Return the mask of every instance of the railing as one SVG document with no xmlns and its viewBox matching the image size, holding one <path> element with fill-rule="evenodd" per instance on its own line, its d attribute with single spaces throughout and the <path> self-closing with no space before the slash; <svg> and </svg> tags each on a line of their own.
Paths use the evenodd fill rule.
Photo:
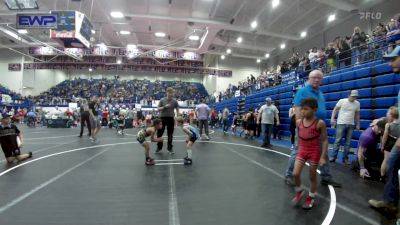
<svg viewBox="0 0 400 225">
<path fill-rule="evenodd" d="M 306 70 L 309 65 L 300 65 L 294 69 L 281 75 L 281 82 L 275 83 L 275 85 L 286 84 L 303 84 L 308 77 L 308 74 L 313 70 L 318 69 L 322 70 L 324 74 L 328 74 L 336 70 L 351 67 L 357 65 L 363 64 L 381 59 L 385 53 L 389 52 L 396 47 L 396 44 L 391 36 L 381 39 L 375 40 L 360 46 L 354 47 L 342 52 L 335 53 L 335 59 L 333 63 L 329 59 L 329 63 L 326 54 L 323 59 L 323 64 L 320 64 L 320 58 L 316 61 L 310 62 L 310 69 Z M 251 84 L 248 88 L 244 88 L 240 89 L 242 96 L 250 95 L 257 92 L 262 89 L 256 89 L 256 84 Z M 227 99 L 224 95 L 221 100 L 226 100 L 234 97 L 232 93 L 231 92 Z M 349 57 L 339 57 L 341 56 L 345 56 L 350 55 Z M 390 39 L 390 42 L 386 41 Z"/>
</svg>

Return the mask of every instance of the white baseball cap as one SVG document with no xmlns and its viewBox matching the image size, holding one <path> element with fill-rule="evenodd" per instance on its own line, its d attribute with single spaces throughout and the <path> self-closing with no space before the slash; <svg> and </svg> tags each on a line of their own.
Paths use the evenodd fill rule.
<svg viewBox="0 0 400 225">
<path fill-rule="evenodd" d="M 350 94 L 351 97 L 358 97 L 359 95 L 357 90 L 352 90 Z"/>
</svg>

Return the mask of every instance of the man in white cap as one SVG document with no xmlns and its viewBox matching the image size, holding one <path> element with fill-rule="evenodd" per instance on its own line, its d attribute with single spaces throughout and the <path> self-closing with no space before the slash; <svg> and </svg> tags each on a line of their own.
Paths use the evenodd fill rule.
<svg viewBox="0 0 400 225">
<path fill-rule="evenodd" d="M 345 137 L 343 160 L 344 163 L 348 163 L 348 156 L 351 145 L 352 135 L 355 127 L 358 131 L 360 128 L 360 103 L 356 100 L 358 96 L 358 90 L 352 90 L 348 98 L 340 99 L 336 105 L 332 113 L 331 118 L 331 125 L 333 128 L 336 124 L 336 135 L 333 150 L 332 156 L 330 158 L 330 162 L 335 162 L 337 157 L 342 138 Z M 337 121 L 335 119 L 336 115 L 339 110 L 339 113 Z M 356 121 L 356 128 L 354 125 L 354 121 Z"/>
<path fill-rule="evenodd" d="M 261 107 L 257 118 L 257 124 L 261 123 L 262 127 L 262 131 L 264 134 L 264 138 L 263 143 L 261 147 L 272 147 L 271 143 L 270 142 L 272 131 L 274 123 L 274 118 L 276 118 L 276 125 L 279 126 L 280 124 L 279 116 L 279 112 L 277 108 L 272 104 L 272 100 L 269 96 L 266 99 L 266 104 Z"/>
<path fill-rule="evenodd" d="M 385 212 L 396 214 L 398 211 L 399 197 L 400 193 L 399 188 L 399 184 L 400 156 L 400 138 L 398 138 L 392 150 L 391 150 L 387 160 L 387 181 L 385 185 L 383 196 L 383 200 L 379 201 L 374 199 L 369 200 L 368 202 L 372 207 L 377 208 L 383 208 Z M 390 61 L 390 64 L 394 73 L 398 76 L 400 75 L 400 46 L 398 46 L 389 54 L 384 56 L 385 59 Z M 398 101 L 398 105 L 400 102 L 400 92 L 399 90 Z M 400 219 L 397 220 L 398 224 L 400 223 Z"/>
</svg>

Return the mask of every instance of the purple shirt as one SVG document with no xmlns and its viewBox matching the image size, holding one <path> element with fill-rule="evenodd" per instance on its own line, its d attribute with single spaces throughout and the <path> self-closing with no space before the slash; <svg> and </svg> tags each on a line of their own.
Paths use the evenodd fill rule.
<svg viewBox="0 0 400 225">
<path fill-rule="evenodd" d="M 209 112 L 210 112 L 210 108 L 206 104 L 202 103 L 197 106 L 196 107 L 197 118 L 200 120 L 208 120 Z"/>
<path fill-rule="evenodd" d="M 378 140 L 378 135 L 377 135 L 373 132 L 372 127 L 368 127 L 360 136 L 359 141 L 359 146 L 363 148 L 376 147 L 377 143 L 379 139 Z"/>
</svg>

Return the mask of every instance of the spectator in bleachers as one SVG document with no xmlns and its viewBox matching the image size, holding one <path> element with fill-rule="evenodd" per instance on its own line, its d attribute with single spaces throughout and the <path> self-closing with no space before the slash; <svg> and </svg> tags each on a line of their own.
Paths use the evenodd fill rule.
<svg viewBox="0 0 400 225">
<path fill-rule="evenodd" d="M 316 47 L 313 47 L 310 51 L 310 52 L 308 56 L 310 63 L 311 67 L 311 71 L 312 70 L 319 68 L 319 55 L 318 51 Z"/>
<path fill-rule="evenodd" d="M 303 99 L 311 97 L 318 99 L 318 109 L 316 114 L 317 118 L 325 121 L 326 115 L 326 108 L 325 99 L 321 90 L 320 89 L 321 83 L 322 85 L 323 73 L 319 70 L 313 70 L 309 76 L 308 81 L 306 86 L 298 90 L 294 99 L 296 120 L 302 119 L 302 114 L 300 110 L 301 102 Z M 341 184 L 334 181 L 330 173 L 330 169 L 328 156 L 326 156 L 326 163 L 320 166 L 321 184 L 326 185 L 331 185 L 335 187 L 341 187 Z M 286 173 L 286 183 L 293 184 L 293 170 L 295 161 L 297 154 L 297 148 L 291 149 L 291 154 L 288 163 L 288 167 Z"/>
<path fill-rule="evenodd" d="M 381 148 L 381 150 L 384 154 L 384 159 L 381 166 L 381 179 L 385 179 L 386 172 L 387 166 L 387 159 L 389 155 L 390 152 L 395 144 L 397 140 L 400 135 L 400 127 L 398 121 L 399 114 L 398 109 L 397 107 L 390 107 L 387 113 L 386 117 L 388 121 L 388 123 L 386 124 L 382 139 Z"/>
<path fill-rule="evenodd" d="M 382 57 L 383 53 L 383 48 L 385 43 L 386 35 L 387 31 L 385 26 L 383 23 L 379 23 L 377 27 L 373 30 L 372 38 L 374 42 L 373 46 L 371 47 L 376 50 L 373 52 L 373 56 L 370 58 L 377 59 L 378 59 Z"/>
<path fill-rule="evenodd" d="M 388 44 L 388 51 L 391 52 L 395 46 L 400 44 L 400 16 L 397 17 L 399 18 L 393 19 L 392 18 L 388 24 L 387 40 Z"/>
<path fill-rule="evenodd" d="M 382 134 L 383 134 L 387 120 L 384 118 L 380 118 L 382 119 L 377 119 L 372 122 L 369 128 L 362 132 L 359 139 L 359 144 L 357 152 L 359 167 L 360 171 L 359 173 L 361 178 L 366 178 L 371 177 L 369 172 L 371 171 L 371 167 L 370 163 L 374 160 L 377 160 L 377 152 L 376 148 Z"/>
<path fill-rule="evenodd" d="M 352 54 L 354 58 L 355 59 L 354 64 L 358 64 L 364 61 L 365 61 L 366 50 L 367 51 L 368 50 L 367 43 L 367 37 L 365 33 L 361 31 L 360 27 L 355 27 L 352 36 L 351 40 Z"/>
<path fill-rule="evenodd" d="M 274 121 L 276 118 L 276 123 L 279 127 L 280 123 L 279 116 L 279 112 L 277 108 L 272 103 L 272 98 L 268 97 L 264 100 L 266 100 L 266 104 L 262 106 L 259 110 L 259 114 L 257 120 L 257 124 L 261 123 L 262 127 L 262 131 L 264 135 L 263 144 L 262 143 L 261 147 L 269 148 L 272 147 L 270 140 L 273 129 Z"/>
<path fill-rule="evenodd" d="M 327 72 L 329 73 L 334 70 L 336 69 L 336 57 L 337 49 L 335 47 L 333 42 L 330 42 L 325 52 L 327 59 Z"/>
<path fill-rule="evenodd" d="M 332 128 L 336 126 L 336 134 L 335 141 L 333 147 L 333 152 L 329 162 L 335 162 L 337 157 L 342 138 L 344 137 L 345 139 L 343 158 L 342 160 L 344 163 L 348 163 L 348 155 L 350 151 L 353 131 L 355 127 L 358 131 L 360 128 L 360 104 L 357 100 L 358 94 L 358 90 L 352 90 L 349 95 L 348 98 L 340 99 L 336 105 L 332 113 L 331 118 L 331 126 Z M 335 118 L 338 111 L 339 111 L 338 119 L 336 122 Z M 356 121 L 356 126 L 354 126 L 354 121 Z"/>
<path fill-rule="evenodd" d="M 230 112 L 228 108 L 226 107 L 225 107 L 221 116 L 222 117 L 223 127 L 223 131 L 225 135 L 227 134 L 229 127 L 229 120 Z"/>
<path fill-rule="evenodd" d="M 339 58 L 339 62 L 338 64 L 340 68 L 346 67 L 351 65 L 351 50 L 350 45 L 345 41 L 347 40 L 341 39 L 338 44 Z"/>
<path fill-rule="evenodd" d="M 210 114 L 210 110 L 209 106 L 205 103 L 205 98 L 201 99 L 201 103 L 200 104 L 196 106 L 196 114 L 198 119 L 199 125 L 200 137 L 202 137 L 202 132 L 203 128 L 204 128 L 206 136 L 206 140 L 208 140 L 210 139 L 209 134 L 209 125 L 208 121 Z"/>
<path fill-rule="evenodd" d="M 399 181 L 398 172 L 400 168 L 400 139 L 397 140 L 387 159 L 387 181 L 384 190 L 383 197 L 383 201 L 379 201 L 374 199 L 369 200 L 368 202 L 372 207 L 377 208 L 383 208 L 387 211 L 391 213 L 396 214 L 398 210 L 399 198 Z M 400 73 L 400 46 L 398 46 L 389 54 L 384 56 L 385 59 L 391 60 L 390 64 L 394 73 L 396 73 L 398 77 Z M 400 91 L 399 93 L 398 104 L 400 103 Z"/>
</svg>

